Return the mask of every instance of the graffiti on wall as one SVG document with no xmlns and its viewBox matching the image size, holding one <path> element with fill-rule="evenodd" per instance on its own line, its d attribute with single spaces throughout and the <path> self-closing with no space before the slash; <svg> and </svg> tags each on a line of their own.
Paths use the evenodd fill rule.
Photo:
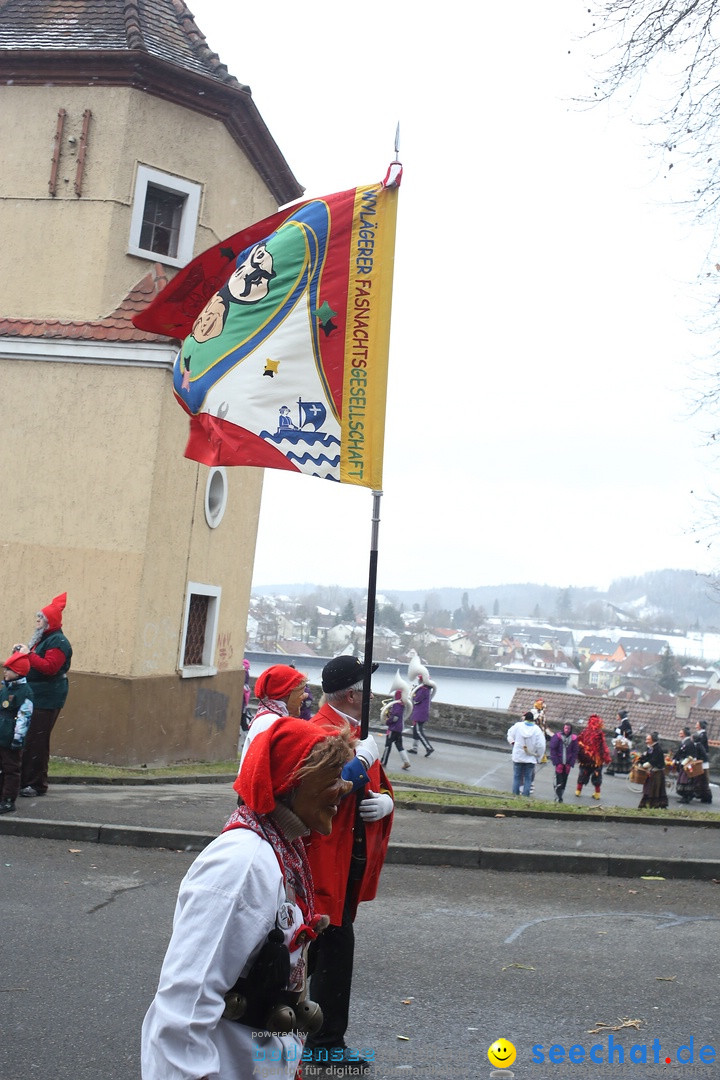
<svg viewBox="0 0 720 1080">
<path fill-rule="evenodd" d="M 229 631 L 218 635 L 217 646 L 217 667 L 218 671 L 228 670 L 233 654 L 233 648 L 231 638 Z"/>
</svg>

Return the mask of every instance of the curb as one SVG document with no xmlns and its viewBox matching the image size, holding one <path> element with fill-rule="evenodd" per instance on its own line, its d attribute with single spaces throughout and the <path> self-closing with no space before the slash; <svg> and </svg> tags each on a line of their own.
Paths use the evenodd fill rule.
<svg viewBox="0 0 720 1080">
<path fill-rule="evenodd" d="M 539 850 L 476 848 L 450 848 L 390 843 L 385 863 L 399 865 L 446 866 L 473 869 L 535 873 L 590 874 L 595 876 L 633 878 L 649 876 L 678 880 L 720 880 L 720 860 L 692 860 L 647 856 L 618 856 L 599 853 L 563 853 Z"/>
<path fill-rule="evenodd" d="M 394 799 L 395 806 L 404 810 L 414 810 L 420 812 L 485 817 L 515 817 L 558 821 L 571 823 L 594 821 L 634 825 L 689 826 L 695 828 L 720 828 L 720 821 L 704 819 L 701 815 L 697 818 L 677 818 L 670 815 L 653 817 L 636 817 L 623 814 L 614 814 L 606 813 L 601 810 L 591 810 L 566 814 L 550 810 L 498 807 L 479 807 L 444 804 L 423 803 L 404 801 L 401 796 Z"/>
<path fill-rule="evenodd" d="M 164 848 L 180 851 L 200 851 L 216 837 L 216 833 L 204 833 L 181 830 L 164 830 L 148 827 L 113 825 L 105 825 L 96 823 L 57 821 L 46 821 L 13 817 L 10 821 L 4 817 L 0 822 L 0 835 L 24 836 L 33 838 L 83 842 L 147 848 Z"/>
<path fill-rule="evenodd" d="M 386 859 L 387 864 L 411 866 L 430 866 L 534 873 L 543 872 L 636 878 L 645 875 L 677 880 L 720 880 L 720 860 L 689 860 L 649 856 L 620 856 L 597 853 L 559 853 L 554 851 L 440 846 L 390 843 Z M 32 819 L 4 818 L 0 822 L 0 835 L 23 836 L 34 838 L 148 848 L 161 848 L 185 852 L 200 851 L 215 838 L 216 834 L 140 827 L 78 822 L 42 821 Z"/>
<path fill-rule="evenodd" d="M 420 812 L 486 817 L 504 816 L 564 821 L 596 821 L 647 826 L 666 825 L 685 827 L 720 828 L 720 821 L 708 820 L 701 816 L 694 818 L 676 818 L 668 811 L 664 816 L 644 817 L 607 813 L 601 808 L 567 814 L 550 809 L 546 810 L 529 808 L 483 807 L 405 801 L 402 796 L 405 790 L 401 782 L 395 785 L 395 805 L 404 810 L 414 810 Z M 97 778 L 70 776 L 51 776 L 52 784 L 62 785 L 131 787 L 144 786 L 234 783 L 237 774 L 206 774 L 198 776 L 168 777 L 128 777 Z M 506 792 L 499 791 L 497 797 L 507 796 Z"/>
<path fill-rule="evenodd" d="M 50 775 L 50 782 L 55 785 L 102 786 L 147 786 L 197 784 L 215 784 L 226 783 L 232 786 L 237 777 L 237 773 L 232 774 L 210 774 L 158 777 L 121 777 L 59 776 Z"/>
</svg>

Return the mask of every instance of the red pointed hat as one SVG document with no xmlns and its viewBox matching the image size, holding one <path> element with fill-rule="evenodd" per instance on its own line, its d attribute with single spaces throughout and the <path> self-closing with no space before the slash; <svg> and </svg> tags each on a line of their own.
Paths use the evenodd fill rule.
<svg viewBox="0 0 720 1080">
<path fill-rule="evenodd" d="M 23 677 L 27 675 L 30 669 L 30 662 L 26 654 L 18 653 L 13 653 L 3 664 L 3 668 L 15 671 L 19 676 Z"/>
<path fill-rule="evenodd" d="M 310 752 L 316 744 L 336 735 L 338 731 L 289 716 L 283 716 L 252 739 L 233 787 L 245 804 L 257 813 L 264 814 L 272 811 L 278 798 L 292 789 L 295 784 L 295 777 Z"/>
<path fill-rule="evenodd" d="M 67 593 L 62 593 L 57 596 L 45 607 L 40 610 L 47 620 L 49 630 L 56 630 L 60 628 L 62 624 L 62 613 L 66 605 Z"/>
</svg>

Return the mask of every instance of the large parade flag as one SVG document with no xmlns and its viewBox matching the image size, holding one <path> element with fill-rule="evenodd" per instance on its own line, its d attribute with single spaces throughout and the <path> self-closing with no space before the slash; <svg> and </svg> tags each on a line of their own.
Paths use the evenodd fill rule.
<svg viewBox="0 0 720 1080">
<path fill-rule="evenodd" d="M 253 466 L 283 469 L 374 488 L 381 487 L 397 194 L 401 170 L 398 166 L 380 183 L 296 204 L 224 240 L 189 263 L 133 322 L 138 328 L 184 340 L 174 366 L 174 395 L 190 417 L 190 433 L 185 455 L 206 465 Z"/>
</svg>

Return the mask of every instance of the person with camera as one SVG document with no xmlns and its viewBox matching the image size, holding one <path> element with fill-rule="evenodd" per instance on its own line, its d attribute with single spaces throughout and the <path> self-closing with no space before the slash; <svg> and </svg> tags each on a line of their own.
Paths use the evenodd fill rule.
<svg viewBox="0 0 720 1080">
<path fill-rule="evenodd" d="M 32 798 L 43 796 L 47 793 L 51 733 L 67 699 L 69 686 L 67 675 L 71 665 L 73 650 L 62 629 L 63 614 L 68 594 L 62 592 L 37 613 L 35 630 L 28 645 L 17 645 L 16 650 L 27 657 L 30 665 L 27 678 L 34 697 L 34 708 L 22 755 L 21 796 Z"/>
</svg>

